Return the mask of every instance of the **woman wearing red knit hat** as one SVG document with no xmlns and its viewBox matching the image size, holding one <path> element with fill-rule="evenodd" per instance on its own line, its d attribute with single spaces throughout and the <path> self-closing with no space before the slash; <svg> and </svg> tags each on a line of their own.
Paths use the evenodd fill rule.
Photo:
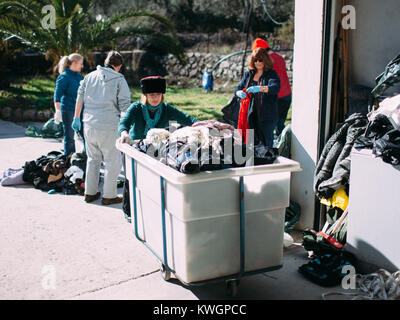
<svg viewBox="0 0 400 320">
<path fill-rule="evenodd" d="M 286 120 L 288 111 L 290 107 L 292 99 L 290 82 L 287 73 L 286 67 L 286 63 L 284 59 L 281 55 L 276 52 L 272 51 L 267 42 L 264 39 L 258 38 L 253 41 L 252 50 L 259 48 L 265 49 L 271 58 L 273 62 L 273 70 L 275 70 L 280 78 L 281 86 L 280 90 L 278 94 L 278 111 L 277 134 L 279 135 L 281 134 L 285 126 L 284 124 Z"/>
<path fill-rule="evenodd" d="M 238 129 L 244 129 L 248 128 L 254 130 L 254 143 L 257 144 L 261 142 L 265 145 L 271 147 L 273 146 L 273 132 L 277 124 L 278 118 L 277 96 L 280 89 L 280 80 L 277 73 L 273 69 L 273 63 L 271 59 L 264 48 L 258 47 L 252 53 L 249 64 L 249 68 L 246 72 L 235 90 L 235 94 L 242 99 L 247 99 L 249 92 L 250 102 L 247 109 L 245 102 L 241 104 L 241 109 L 239 112 L 239 120 L 244 120 L 245 123 L 238 122 Z M 245 139 L 246 142 L 246 135 L 244 135 Z M 243 110 L 246 111 L 244 115 Z"/>
</svg>

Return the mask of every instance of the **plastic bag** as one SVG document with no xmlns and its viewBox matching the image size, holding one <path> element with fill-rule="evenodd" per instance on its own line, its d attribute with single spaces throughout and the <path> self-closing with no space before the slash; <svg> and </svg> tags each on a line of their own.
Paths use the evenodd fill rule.
<svg viewBox="0 0 400 320">
<path fill-rule="evenodd" d="M 58 124 L 55 123 L 53 118 L 51 118 L 45 123 L 41 129 L 40 129 L 35 126 L 29 126 L 25 131 L 25 135 L 28 136 L 32 137 L 53 138 L 58 138 L 63 137 L 63 127 L 62 123 Z"/>
<path fill-rule="evenodd" d="M 43 139 L 44 138 L 58 138 L 63 136 L 63 127 L 61 123 L 60 124 L 56 124 L 53 118 L 52 118 L 48 120 L 42 128 L 41 131 Z"/>
</svg>

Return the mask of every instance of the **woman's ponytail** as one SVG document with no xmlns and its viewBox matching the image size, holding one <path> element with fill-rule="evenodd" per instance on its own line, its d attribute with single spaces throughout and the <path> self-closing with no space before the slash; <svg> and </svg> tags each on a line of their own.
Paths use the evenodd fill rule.
<svg viewBox="0 0 400 320">
<path fill-rule="evenodd" d="M 69 62 L 68 56 L 63 56 L 60 60 L 58 64 L 58 73 L 61 74 L 65 71 L 67 67 L 70 63 Z"/>
<path fill-rule="evenodd" d="M 82 55 L 81 55 L 77 53 L 73 53 L 68 56 L 63 56 L 60 60 L 58 64 L 58 70 L 59 74 L 63 73 L 66 69 L 68 67 L 72 64 L 72 62 L 81 60 L 82 59 L 83 59 Z"/>
</svg>

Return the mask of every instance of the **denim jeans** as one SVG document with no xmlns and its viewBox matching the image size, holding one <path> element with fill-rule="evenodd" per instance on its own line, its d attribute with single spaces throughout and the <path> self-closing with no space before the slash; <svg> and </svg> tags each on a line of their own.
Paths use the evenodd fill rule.
<svg viewBox="0 0 400 320">
<path fill-rule="evenodd" d="M 75 152 L 74 130 L 73 130 L 71 126 L 73 121 L 74 115 L 74 110 L 61 110 L 62 116 L 62 120 L 64 136 L 63 143 L 64 141 L 64 155 L 68 155 Z"/>
</svg>

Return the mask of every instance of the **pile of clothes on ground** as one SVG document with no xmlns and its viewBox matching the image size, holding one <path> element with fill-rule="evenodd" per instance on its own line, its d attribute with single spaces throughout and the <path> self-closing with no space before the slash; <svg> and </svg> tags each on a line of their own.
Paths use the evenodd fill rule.
<svg viewBox="0 0 400 320">
<path fill-rule="evenodd" d="M 346 274 L 343 268 L 348 265 L 354 265 L 355 257 L 343 250 L 346 240 L 347 226 L 349 182 L 351 162 L 351 152 L 356 142 L 365 132 L 369 123 L 367 116 L 360 113 L 354 113 L 344 122 L 328 140 L 324 147 L 316 167 L 314 178 L 314 192 L 323 204 L 327 206 L 326 223 L 320 232 L 310 229 L 303 231 L 303 246 L 309 253 L 310 261 L 299 267 L 298 271 L 311 281 L 322 286 L 333 286 L 338 285 Z"/>
<path fill-rule="evenodd" d="M 213 120 L 199 121 L 189 127 L 182 127 L 178 129 L 150 129 L 145 138 L 140 141 L 133 146 L 141 151 L 178 171 L 188 174 L 209 170 L 216 170 L 233 167 L 242 167 L 251 162 L 255 165 L 270 164 L 274 162 L 279 154 L 277 148 L 272 148 L 259 144 L 255 146 L 247 145 L 243 143 L 239 132 L 230 125 Z"/>
<path fill-rule="evenodd" d="M 328 140 L 317 164 L 314 179 L 314 192 L 323 204 L 327 206 L 326 223 L 321 231 L 305 230 L 303 236 L 303 247 L 310 252 L 311 261 L 301 266 L 298 270 L 310 280 L 321 285 L 329 286 L 339 284 L 343 276 L 342 270 L 345 265 L 354 264 L 355 258 L 343 250 L 346 241 L 347 227 L 349 183 L 352 148 L 359 149 L 371 149 L 374 156 L 379 157 L 385 162 L 392 165 L 400 165 L 400 94 L 386 99 L 381 102 L 378 109 L 371 112 L 367 115 L 356 113 L 351 115 Z"/>
<path fill-rule="evenodd" d="M 84 182 L 87 157 L 85 153 L 74 153 L 67 157 L 59 151 L 52 151 L 45 155 L 41 156 L 35 160 L 25 162 L 24 167 L 17 169 L 9 168 L 3 172 L 0 180 L 1 186 L 6 186 L 28 184 L 32 184 L 35 188 L 52 193 L 59 192 L 70 195 L 75 194 L 84 195 Z"/>
</svg>

